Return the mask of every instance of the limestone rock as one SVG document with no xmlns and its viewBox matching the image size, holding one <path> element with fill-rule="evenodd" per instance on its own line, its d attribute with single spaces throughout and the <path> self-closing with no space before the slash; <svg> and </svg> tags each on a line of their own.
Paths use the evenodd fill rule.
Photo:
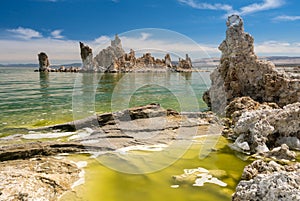
<svg viewBox="0 0 300 201">
<path fill-rule="evenodd" d="M 264 102 L 272 102 L 276 103 L 281 107 L 288 104 L 300 101 L 300 79 L 296 77 L 293 77 L 286 73 L 277 71 L 273 63 L 266 61 L 258 60 L 254 52 L 253 37 L 249 34 L 244 32 L 243 21 L 240 17 L 236 15 L 228 16 L 227 24 L 226 39 L 220 44 L 219 48 L 222 52 L 222 56 L 218 67 L 211 75 L 212 85 L 209 91 L 210 99 L 206 98 L 208 105 L 211 105 L 211 109 L 216 112 L 221 113 L 224 109 L 235 97 L 248 96 L 261 103 Z"/>
<path fill-rule="evenodd" d="M 92 50 L 89 46 L 85 45 L 81 42 L 79 42 L 80 44 L 80 48 L 82 63 L 82 70 L 85 71 L 94 71 L 96 70 L 95 63 L 94 63 Z"/>
<path fill-rule="evenodd" d="M 242 181 L 240 181 L 232 198 L 233 201 L 241 201 L 252 200 L 263 201 L 263 200 L 270 201 L 296 201 L 300 199 L 300 163 L 296 163 L 291 165 L 286 165 L 284 166 L 272 161 L 268 163 L 261 160 L 258 160 L 245 167 L 242 177 Z"/>
<path fill-rule="evenodd" d="M 189 69 L 193 68 L 192 67 L 192 63 L 191 59 L 188 55 L 187 53 L 186 55 L 186 59 L 180 59 L 179 57 L 179 61 L 178 68 Z"/>
<path fill-rule="evenodd" d="M 76 182 L 79 178 L 80 171 L 76 165 L 66 161 L 54 159 L 55 158 L 34 158 L 30 160 L 18 160 L 1 162 L 0 165 L 0 200 L 58 200 L 61 195 L 72 188 L 72 184 Z"/>
<path fill-rule="evenodd" d="M 166 54 L 164 60 L 166 66 L 172 68 L 173 67 L 171 59 L 170 54 Z"/>
<path fill-rule="evenodd" d="M 43 52 L 42 52 L 38 54 L 39 66 L 39 71 L 42 72 L 48 71 L 50 70 L 49 65 L 50 67 L 50 64 L 47 54 Z"/>
<path fill-rule="evenodd" d="M 285 144 L 283 144 L 279 147 L 277 147 L 273 149 L 269 152 L 266 153 L 266 157 L 271 158 L 275 158 L 277 160 L 282 160 L 282 159 L 291 161 L 296 159 L 296 153 L 292 151 L 290 151 L 288 146 Z"/>
<path fill-rule="evenodd" d="M 300 148 L 300 125 L 300 103 L 295 103 L 286 106 L 281 109 L 271 109 L 269 108 L 256 110 L 243 112 L 234 127 L 234 133 L 238 137 L 233 145 L 233 148 L 243 151 L 249 151 L 250 153 L 254 153 L 265 152 L 269 149 L 286 142 L 289 148 L 299 150 Z M 295 143 L 289 143 L 284 139 L 292 138 Z M 249 147 L 249 150 L 244 150 L 246 143 Z"/>
<path fill-rule="evenodd" d="M 242 114 L 243 112 L 256 110 L 263 109 L 279 109 L 279 107 L 274 103 L 266 103 L 260 104 L 259 102 L 255 101 L 248 96 L 246 97 L 240 97 L 236 98 L 226 106 L 225 111 L 226 117 L 231 118 L 233 121 L 234 124 Z"/>
<path fill-rule="evenodd" d="M 115 39 L 111 41 L 111 45 L 105 49 L 101 50 L 97 56 L 96 54 L 95 61 L 97 62 L 98 66 L 98 68 L 103 68 L 108 71 L 117 71 L 117 65 L 114 64 L 117 60 L 125 55 L 125 51 L 123 50 L 121 41 L 117 34 L 116 36 L 115 34 Z"/>
</svg>

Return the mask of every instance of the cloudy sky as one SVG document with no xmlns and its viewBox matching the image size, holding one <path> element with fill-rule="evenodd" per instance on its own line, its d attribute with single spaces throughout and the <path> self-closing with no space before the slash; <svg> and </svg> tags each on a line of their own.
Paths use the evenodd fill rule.
<svg viewBox="0 0 300 201">
<path fill-rule="evenodd" d="M 59 64 L 80 61 L 78 41 L 83 41 L 97 51 L 105 47 L 117 32 L 122 39 L 126 50 L 132 48 L 136 50 L 151 49 L 174 52 L 180 54 L 179 52 L 187 52 L 192 54 L 192 58 L 211 57 L 219 56 L 220 53 L 217 48 L 224 38 L 226 29 L 225 21 L 227 16 L 234 13 L 242 16 L 245 22 L 245 30 L 255 38 L 255 50 L 259 56 L 274 55 L 300 56 L 300 0 L 169 0 L 1 0 L 0 15 L 0 63 L 37 63 L 37 53 L 44 51 L 49 55 L 51 63 Z"/>
</svg>

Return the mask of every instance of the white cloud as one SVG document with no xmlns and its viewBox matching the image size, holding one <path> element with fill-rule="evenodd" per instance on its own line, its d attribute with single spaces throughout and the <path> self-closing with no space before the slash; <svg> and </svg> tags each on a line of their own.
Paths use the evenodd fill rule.
<svg viewBox="0 0 300 201">
<path fill-rule="evenodd" d="M 220 3 L 216 4 L 202 3 L 197 2 L 194 0 L 178 0 L 180 3 L 185 4 L 192 7 L 193 8 L 199 9 L 216 10 L 224 10 L 229 12 L 233 10 L 232 6 L 227 4 L 218 4 Z"/>
<path fill-rule="evenodd" d="M 245 15 L 261 11 L 273 9 L 281 7 L 281 6 L 285 3 L 284 0 L 263 0 L 263 2 L 259 3 L 255 3 L 242 7 L 237 10 L 234 10 L 232 5 L 226 4 L 218 4 L 200 3 L 195 0 L 178 0 L 178 2 L 182 3 L 197 9 L 208 10 L 220 10 L 227 11 L 226 16 L 232 14 Z"/>
<path fill-rule="evenodd" d="M 300 16 L 295 16 L 281 15 L 282 16 L 278 16 L 274 18 L 273 19 L 273 20 L 278 21 L 293 21 L 300 20 Z"/>
<path fill-rule="evenodd" d="M 278 41 L 266 41 L 262 43 L 260 43 L 255 45 L 255 51 L 260 55 L 279 56 L 277 55 L 284 56 L 299 56 L 300 54 L 300 43 L 294 43 Z"/>
<path fill-rule="evenodd" d="M 236 14 L 245 15 L 261 11 L 273 9 L 281 7 L 284 3 L 284 0 L 265 0 L 261 3 L 257 3 L 251 4 L 247 6 L 240 8 L 240 11 Z"/>
<path fill-rule="evenodd" d="M 61 34 L 63 30 L 55 30 L 51 32 L 51 36 L 55 39 L 61 39 L 65 37 L 61 35 Z"/>
<path fill-rule="evenodd" d="M 103 44 L 107 43 L 112 39 L 108 36 L 100 36 L 100 37 L 95 39 L 94 42 L 94 43 L 99 44 Z"/>
<path fill-rule="evenodd" d="M 143 41 L 148 39 L 151 35 L 151 34 L 143 32 L 141 34 L 141 38 L 139 38 Z"/>
<path fill-rule="evenodd" d="M 67 40 L 60 40 L 48 38 L 38 38 L 40 39 L 20 40 L 14 40 L 10 39 L 5 41 L 4 39 L 0 40 L 0 46 L 6 48 L 0 48 L 0 63 L 37 63 L 37 54 L 41 52 L 46 52 L 50 59 L 51 64 L 60 63 L 71 63 L 76 61 L 79 62 L 80 60 L 80 54 L 79 45 L 77 41 Z"/>
<path fill-rule="evenodd" d="M 41 38 L 42 36 L 42 34 L 37 31 L 34 30 L 29 28 L 18 27 L 17 29 L 7 29 L 7 31 L 13 33 L 15 37 L 21 38 L 24 39 Z"/>
<path fill-rule="evenodd" d="M 221 53 L 217 48 L 219 44 L 199 44 L 188 38 L 178 33 L 173 37 L 170 35 L 166 35 L 167 32 L 163 32 L 157 38 L 155 33 L 147 30 L 143 30 L 137 34 L 137 33 L 120 35 L 124 49 L 127 53 L 131 48 L 135 50 L 138 57 L 145 52 L 151 52 L 156 57 L 162 58 L 167 53 L 171 53 L 172 60 L 176 61 L 180 57 L 184 58 L 186 53 L 190 55 L 192 59 L 196 59 L 214 57 L 219 57 Z M 42 51 L 47 53 L 50 59 L 51 64 L 61 64 L 66 63 L 81 62 L 80 56 L 79 41 L 62 39 L 58 40 L 53 38 L 33 38 L 26 40 L 16 40 L 12 39 L 0 39 L 0 47 L 6 47 L 4 48 L 0 48 L 0 63 L 37 63 L 37 54 Z M 273 41 L 267 41 L 263 43 L 255 44 L 256 53 L 260 56 L 269 56 L 273 55 L 290 56 L 296 56 L 300 55 L 300 42 L 296 43 Z M 84 41 L 83 42 L 92 48 L 95 56 L 98 52 L 109 45 L 112 38 L 107 36 L 100 36 L 94 40 Z"/>
</svg>

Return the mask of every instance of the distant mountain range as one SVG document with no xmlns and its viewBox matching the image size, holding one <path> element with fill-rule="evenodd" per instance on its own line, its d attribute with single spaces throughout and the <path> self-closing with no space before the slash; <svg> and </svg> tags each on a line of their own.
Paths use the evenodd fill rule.
<svg viewBox="0 0 300 201">
<path fill-rule="evenodd" d="M 260 57 L 260 59 L 272 61 L 276 66 L 300 66 L 300 57 L 279 56 L 278 56 L 268 56 L 264 57 Z M 208 58 L 200 59 L 193 61 L 193 65 L 196 67 L 205 67 L 209 66 L 210 67 L 214 67 L 218 65 L 219 63 L 219 58 L 215 57 L 213 58 Z M 0 64 L 0 67 L 30 67 L 37 68 L 40 66 L 39 65 L 35 63 L 36 64 Z M 70 63 L 72 64 L 52 65 L 50 66 L 53 68 L 57 68 L 61 66 L 70 67 L 72 66 L 77 67 L 81 67 L 82 64 L 80 63 Z M 175 61 L 174 64 L 176 63 Z"/>
<path fill-rule="evenodd" d="M 259 57 L 259 59 L 266 60 L 273 62 L 276 66 L 287 66 L 291 67 L 296 66 L 300 66 L 300 57 L 279 56 L 278 56 L 269 56 L 265 57 Z M 218 65 L 219 63 L 220 58 L 214 57 L 212 58 L 206 58 L 193 61 L 193 65 L 196 67 L 214 67 Z"/>
<path fill-rule="evenodd" d="M 39 68 L 39 65 L 37 64 L 0 64 L 0 67 L 28 67 Z M 69 67 L 73 66 L 74 67 L 81 67 L 82 64 L 80 63 L 73 63 L 69 64 L 55 65 L 53 65 L 49 66 L 52 68 L 57 68 L 61 66 Z"/>
</svg>

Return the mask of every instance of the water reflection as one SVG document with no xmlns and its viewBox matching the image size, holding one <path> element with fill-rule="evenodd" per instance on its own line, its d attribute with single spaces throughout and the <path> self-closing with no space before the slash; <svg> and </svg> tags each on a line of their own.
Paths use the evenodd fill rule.
<svg viewBox="0 0 300 201">
<path fill-rule="evenodd" d="M 75 82 L 74 87 L 72 98 L 72 102 L 73 116 L 74 120 L 79 119 L 81 119 L 90 116 L 95 113 L 95 103 L 96 91 L 99 79 L 100 79 L 101 75 L 102 74 L 94 73 L 81 73 L 83 74 L 78 74 L 78 75 Z"/>
<path fill-rule="evenodd" d="M 41 72 L 39 73 L 40 87 L 40 92 L 42 96 L 42 98 L 46 98 L 50 96 L 50 94 L 48 90 L 49 84 L 50 83 L 49 80 L 49 73 L 47 72 Z"/>
<path fill-rule="evenodd" d="M 180 72 L 181 77 L 182 76 L 187 80 L 191 80 L 192 76 L 192 72 Z"/>
</svg>

